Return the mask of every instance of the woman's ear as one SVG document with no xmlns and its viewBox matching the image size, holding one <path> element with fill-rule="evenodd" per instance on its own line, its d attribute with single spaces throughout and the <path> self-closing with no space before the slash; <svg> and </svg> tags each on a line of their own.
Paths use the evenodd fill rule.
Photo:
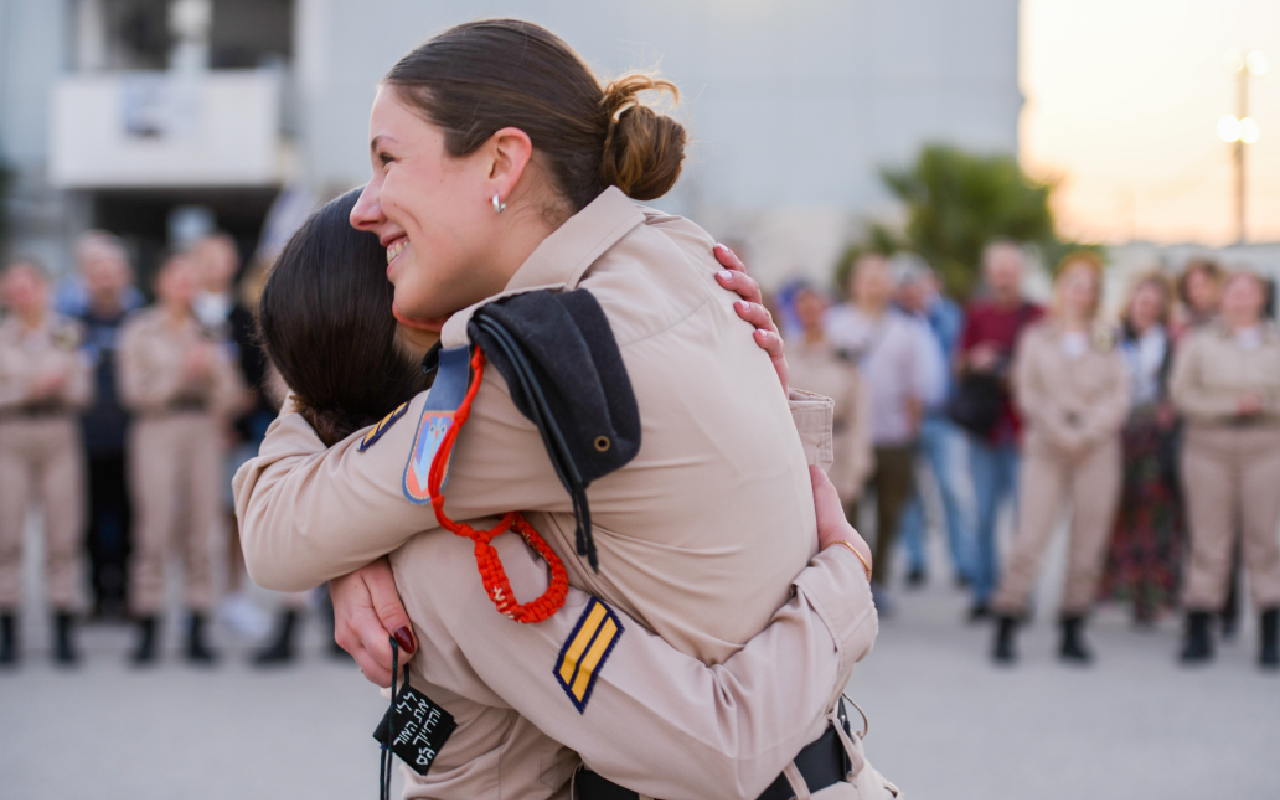
<svg viewBox="0 0 1280 800">
<path fill-rule="evenodd" d="M 497 195 L 499 203 L 505 204 L 519 182 L 533 155 L 533 146 L 529 135 L 522 130 L 512 127 L 506 127 L 495 132 L 485 148 L 489 151 L 489 181 L 492 193 Z"/>
</svg>

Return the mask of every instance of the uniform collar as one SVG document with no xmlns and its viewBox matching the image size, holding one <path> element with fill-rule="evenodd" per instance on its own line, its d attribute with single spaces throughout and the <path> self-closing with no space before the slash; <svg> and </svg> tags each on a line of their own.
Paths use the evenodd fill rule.
<svg viewBox="0 0 1280 800">
<path fill-rule="evenodd" d="M 444 347 L 459 346 L 467 341 L 466 328 L 476 309 L 495 300 L 536 289 L 570 289 L 575 287 L 592 264 L 621 239 L 645 221 L 644 213 L 619 188 L 611 186 L 587 206 L 544 239 L 511 278 L 503 291 L 452 315 L 442 329 L 441 340 Z"/>
</svg>

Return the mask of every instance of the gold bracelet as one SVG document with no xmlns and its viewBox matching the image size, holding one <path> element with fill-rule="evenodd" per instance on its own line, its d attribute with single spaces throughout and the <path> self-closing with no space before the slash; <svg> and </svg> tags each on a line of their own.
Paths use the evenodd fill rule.
<svg viewBox="0 0 1280 800">
<path fill-rule="evenodd" d="M 854 547 L 852 543 L 847 540 L 838 540 L 832 544 L 846 546 L 857 558 L 863 567 L 867 580 L 870 581 L 872 577 L 872 568 L 863 555 Z"/>
</svg>

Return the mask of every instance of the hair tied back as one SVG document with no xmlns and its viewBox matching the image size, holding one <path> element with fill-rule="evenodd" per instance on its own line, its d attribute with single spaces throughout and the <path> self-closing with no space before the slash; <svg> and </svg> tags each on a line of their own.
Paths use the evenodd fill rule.
<svg viewBox="0 0 1280 800">
<path fill-rule="evenodd" d="M 640 94 L 645 91 L 657 91 L 671 94 L 673 105 L 679 102 L 679 91 L 672 82 L 641 73 L 630 73 L 611 82 L 605 87 L 601 103 L 608 122 L 600 177 L 606 185 L 616 185 L 631 198 L 643 201 L 655 199 L 667 193 L 674 185 L 680 174 L 687 137 L 684 127 L 668 115 L 658 113 L 641 101 Z"/>
</svg>

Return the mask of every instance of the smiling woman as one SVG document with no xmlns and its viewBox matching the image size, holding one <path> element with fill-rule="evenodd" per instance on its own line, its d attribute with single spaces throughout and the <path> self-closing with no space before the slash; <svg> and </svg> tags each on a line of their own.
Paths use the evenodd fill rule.
<svg viewBox="0 0 1280 800">
<path fill-rule="evenodd" d="M 715 240 L 689 221 L 635 205 L 664 194 L 678 178 L 685 139 L 683 127 L 639 102 L 643 91 L 675 87 L 635 74 L 602 86 L 565 42 L 540 27 L 517 20 L 489 20 L 458 26 L 425 43 L 394 67 L 379 90 L 370 121 L 372 175 L 350 215 L 354 228 L 375 234 L 386 249 L 397 317 L 441 330 L 436 384 L 366 446 L 353 436 L 327 450 L 299 415 L 282 414 L 255 459 L 237 475 L 238 504 L 249 571 L 263 586 L 301 589 L 332 579 L 340 632 L 356 612 L 342 587 L 377 582 L 378 566 L 341 578 L 391 551 L 396 581 L 429 656 L 411 665 L 411 684 L 445 686 L 460 673 L 456 649 L 430 650 L 438 641 L 472 640 L 495 609 L 470 605 L 467 629 L 425 623 L 441 614 L 441 586 L 488 588 L 488 604 L 501 611 L 546 589 L 545 566 L 521 584 L 501 562 L 528 565 L 528 551 L 492 521 L 523 510 L 578 588 L 591 592 L 579 619 L 542 657 L 470 659 L 465 666 L 495 688 L 527 667 L 538 678 L 501 698 L 565 744 L 593 748 L 592 763 L 635 790 L 656 797 L 759 794 L 806 742 L 832 736 L 818 771 L 799 772 L 814 792 L 851 776 L 841 752 L 870 780 L 845 725 L 828 726 L 861 647 L 779 651 L 788 672 L 824 698 L 783 714 L 784 744 L 760 749 L 763 739 L 719 732 L 735 744 L 731 771 L 691 778 L 652 765 L 701 751 L 710 760 L 725 754 L 714 742 L 654 737 L 609 750 L 599 732 L 640 711 L 632 702 L 610 708 L 592 688 L 626 675 L 611 654 L 647 628 L 703 665 L 726 665 L 794 596 L 796 578 L 816 552 L 813 494 L 807 464 L 829 459 L 830 401 L 807 394 L 780 392 L 770 360 L 757 345 L 778 341 L 766 314 L 716 288 Z M 486 368 L 483 322 L 518 309 L 560 309 L 595 308 L 590 326 L 573 316 L 518 318 L 532 338 L 547 345 L 541 361 L 531 357 L 534 393 L 563 398 L 602 397 L 609 402 L 634 396 L 638 451 L 586 482 L 569 485 L 562 460 L 550 461 L 544 441 L 594 441 L 584 459 L 611 450 L 586 413 L 559 416 L 558 438 L 507 370 Z M 838 557 L 857 569 L 838 614 L 852 613 L 865 634 L 874 615 L 862 570 L 871 553 L 851 529 Z M 421 566 L 457 544 L 478 561 L 483 582 L 466 572 L 438 582 Z M 497 616 L 512 642 L 554 631 Z M 382 657 L 362 659 L 385 633 L 351 644 L 367 673 L 381 675 Z M 771 331 L 754 342 L 741 317 L 764 319 Z M 475 546 L 446 535 L 416 536 L 440 527 L 476 540 Z M 452 703 L 450 714 L 473 714 L 474 704 Z M 610 614 L 639 624 L 604 624 Z M 712 711 L 702 698 L 691 717 Z M 552 384 L 552 367 L 569 383 Z M 555 724 L 565 710 L 574 725 Z"/>
</svg>

